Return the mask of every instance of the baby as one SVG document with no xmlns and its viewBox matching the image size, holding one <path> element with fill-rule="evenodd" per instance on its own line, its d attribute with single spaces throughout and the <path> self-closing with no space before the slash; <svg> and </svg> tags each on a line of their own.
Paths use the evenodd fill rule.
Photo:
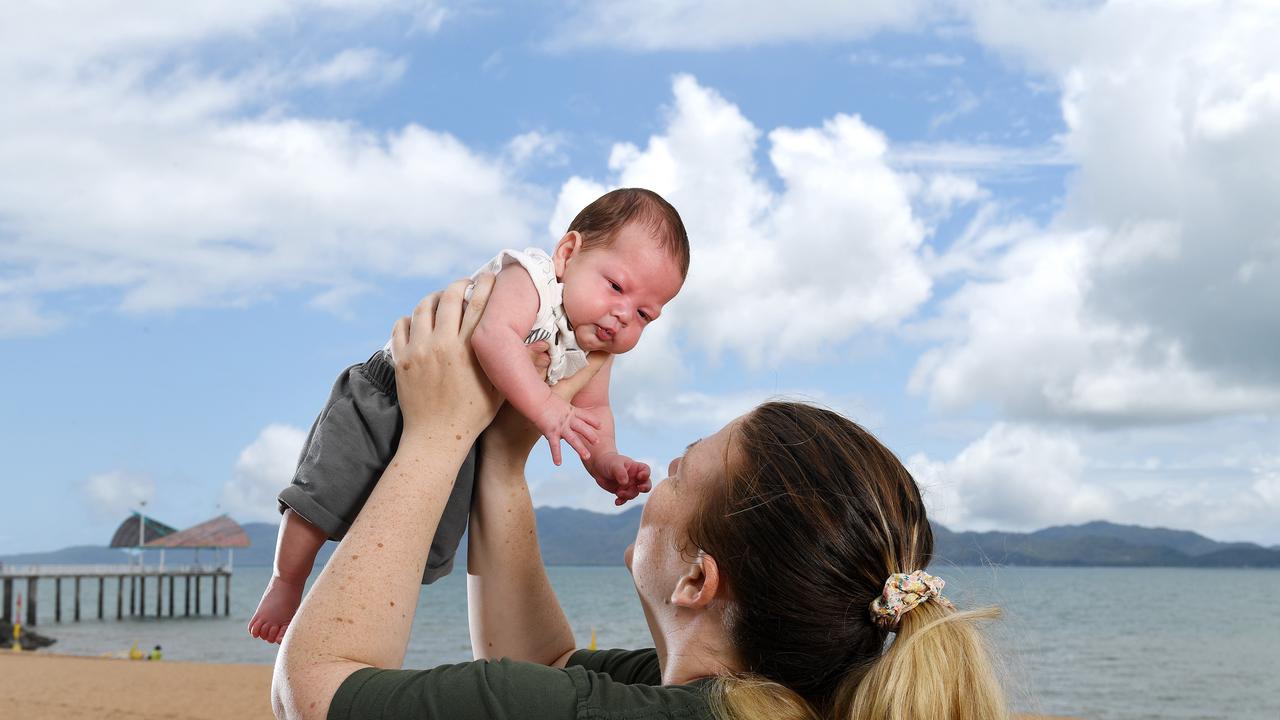
<svg viewBox="0 0 1280 720">
<path fill-rule="evenodd" d="M 549 256 L 540 249 L 505 250 L 478 271 L 497 274 L 486 310 L 472 337 L 472 346 L 484 371 L 510 404 L 528 418 L 548 440 L 555 465 L 561 464 L 561 439 L 575 449 L 589 474 L 621 504 L 649 488 L 650 467 L 617 452 L 608 395 L 612 356 L 570 403 L 551 392 L 549 386 L 585 367 L 588 352 L 624 353 L 635 347 L 643 331 L 680 290 L 689 266 L 689 245 L 684 226 L 676 210 L 656 193 L 642 189 L 615 189 L 582 209 Z M 292 482 L 277 498 L 282 517 L 277 543 L 274 572 L 248 628 L 251 635 L 278 644 L 298 607 L 316 556 L 326 538 L 342 539 L 395 452 L 402 427 L 388 345 L 365 362 L 348 368 L 337 380 L 327 404 L 311 428 Z M 449 573 L 469 515 L 476 459 L 474 446 L 459 472 L 432 543 L 423 581 L 427 584 Z M 547 342 L 551 364 L 544 375 L 533 365 L 525 345 Z"/>
</svg>

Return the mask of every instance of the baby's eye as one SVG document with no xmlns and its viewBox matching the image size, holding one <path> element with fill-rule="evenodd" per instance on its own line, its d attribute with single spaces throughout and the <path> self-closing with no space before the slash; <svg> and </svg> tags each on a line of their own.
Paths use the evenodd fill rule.
<svg viewBox="0 0 1280 720">
<path fill-rule="evenodd" d="M 650 316 L 644 311 L 638 311 L 638 315 L 647 323 L 651 320 Z"/>
<path fill-rule="evenodd" d="M 618 283 L 610 281 L 610 285 L 615 292 L 623 292 L 621 287 Z"/>
</svg>

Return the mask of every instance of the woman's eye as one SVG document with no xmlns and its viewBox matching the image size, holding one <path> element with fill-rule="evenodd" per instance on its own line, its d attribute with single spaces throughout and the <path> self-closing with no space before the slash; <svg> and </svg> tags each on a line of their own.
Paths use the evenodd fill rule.
<svg viewBox="0 0 1280 720">
<path fill-rule="evenodd" d="M 619 294 L 622 290 L 621 286 L 618 283 L 614 282 L 610 282 L 612 288 L 615 292 L 619 292 Z"/>
</svg>

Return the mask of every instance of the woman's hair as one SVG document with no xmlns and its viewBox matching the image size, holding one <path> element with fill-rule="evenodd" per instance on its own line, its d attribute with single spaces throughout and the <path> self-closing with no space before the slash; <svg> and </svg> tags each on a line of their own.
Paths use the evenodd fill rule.
<svg viewBox="0 0 1280 720">
<path fill-rule="evenodd" d="M 570 224 L 568 231 L 578 231 L 582 236 L 582 249 L 587 250 L 611 246 L 619 230 L 631 222 L 639 222 L 648 228 L 658 242 L 676 262 L 682 278 L 687 277 L 690 261 L 690 249 L 688 237 L 680 215 L 673 206 L 655 192 L 641 188 L 619 188 L 604 194 L 581 210 Z"/>
<path fill-rule="evenodd" d="M 1003 694 L 977 622 L 995 616 L 995 610 L 960 612 L 926 601 L 902 616 L 891 644 L 886 630 L 872 621 L 869 608 L 891 574 L 925 569 L 931 558 L 934 540 L 917 485 L 899 460 L 862 427 L 831 411 L 800 403 L 770 401 L 749 414 L 735 427 L 725 458 L 725 482 L 715 484 L 689 526 L 689 543 L 715 558 L 729 591 L 728 632 L 747 672 L 721 678 L 712 697 L 716 715 L 727 720 L 771 720 L 789 718 L 987 720 L 1007 717 Z"/>
</svg>

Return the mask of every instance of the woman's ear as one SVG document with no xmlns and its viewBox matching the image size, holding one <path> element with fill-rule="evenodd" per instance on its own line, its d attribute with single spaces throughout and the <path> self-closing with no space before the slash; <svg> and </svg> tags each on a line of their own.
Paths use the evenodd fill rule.
<svg viewBox="0 0 1280 720">
<path fill-rule="evenodd" d="M 562 279 L 569 260 L 580 251 L 582 240 L 581 232 L 576 231 L 569 231 L 558 242 L 553 251 L 552 258 L 557 279 Z"/>
<path fill-rule="evenodd" d="M 724 596 L 725 590 L 720 581 L 717 563 L 713 557 L 700 550 L 696 559 L 690 563 L 684 575 L 677 581 L 677 585 L 671 597 L 671 602 L 674 606 L 695 609 L 704 609 L 717 599 Z"/>
</svg>

